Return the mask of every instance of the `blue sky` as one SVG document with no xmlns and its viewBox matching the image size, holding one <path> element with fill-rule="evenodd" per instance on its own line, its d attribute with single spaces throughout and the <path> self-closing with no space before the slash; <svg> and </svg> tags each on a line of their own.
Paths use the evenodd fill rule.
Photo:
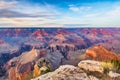
<svg viewBox="0 0 120 80">
<path fill-rule="evenodd" d="M 34 26 L 46 27 L 93 27 L 91 26 L 96 27 L 120 27 L 120 0 L 0 0 L 0 26 L 9 27 L 30 27 Z"/>
</svg>

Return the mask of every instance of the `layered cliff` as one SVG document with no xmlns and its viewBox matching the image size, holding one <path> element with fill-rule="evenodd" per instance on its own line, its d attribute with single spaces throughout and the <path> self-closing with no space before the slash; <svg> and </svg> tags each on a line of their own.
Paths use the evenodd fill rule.
<svg viewBox="0 0 120 80">
<path fill-rule="evenodd" d="M 86 58 L 91 59 L 97 60 L 100 61 L 115 60 L 120 60 L 120 56 L 119 58 L 120 54 L 118 54 L 114 52 L 110 51 L 99 45 L 98 46 L 94 46 L 86 50 L 86 56 L 85 54 Z"/>
</svg>

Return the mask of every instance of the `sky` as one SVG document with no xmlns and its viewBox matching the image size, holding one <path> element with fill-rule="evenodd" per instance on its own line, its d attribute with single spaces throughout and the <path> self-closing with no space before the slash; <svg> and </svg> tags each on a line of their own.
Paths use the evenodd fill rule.
<svg viewBox="0 0 120 80">
<path fill-rule="evenodd" d="M 0 26 L 3 27 L 120 27 L 120 0 L 0 0 Z"/>
</svg>

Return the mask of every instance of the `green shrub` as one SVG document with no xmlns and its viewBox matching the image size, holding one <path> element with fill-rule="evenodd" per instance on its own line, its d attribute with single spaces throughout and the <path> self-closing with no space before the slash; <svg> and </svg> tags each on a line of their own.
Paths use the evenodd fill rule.
<svg viewBox="0 0 120 80">
<path fill-rule="evenodd" d="M 120 73 L 120 61 L 116 60 L 111 60 L 111 64 L 112 62 L 114 66 L 114 70 L 119 73 Z"/>
<path fill-rule="evenodd" d="M 45 71 L 41 71 L 41 75 L 52 71 L 51 68 L 47 68 Z"/>
</svg>

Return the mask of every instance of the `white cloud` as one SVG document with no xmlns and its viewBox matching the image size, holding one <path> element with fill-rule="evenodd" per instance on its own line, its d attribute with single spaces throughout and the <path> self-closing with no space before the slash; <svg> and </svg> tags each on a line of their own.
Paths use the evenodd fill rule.
<svg viewBox="0 0 120 80">
<path fill-rule="evenodd" d="M 58 7 L 57 9 L 56 6 L 55 6 L 48 4 L 43 5 L 37 4 L 23 3 L 22 3 L 18 5 L 17 4 L 16 9 L 11 9 L 18 12 L 21 12 L 25 14 L 38 15 L 59 15 Z M 24 5 L 25 5 L 25 6 L 24 7 Z"/>
<path fill-rule="evenodd" d="M 106 15 L 112 16 L 116 16 L 120 15 L 120 7 L 119 7 L 115 8 L 115 9 L 108 12 L 106 12 Z"/>
<path fill-rule="evenodd" d="M 15 7 L 15 6 L 17 3 L 17 1 L 14 1 L 8 2 L 4 0 L 0 0 L 0 9 L 6 9 Z"/>
<path fill-rule="evenodd" d="M 35 27 L 39 26 L 40 28 L 40 26 L 44 27 L 44 26 L 48 27 L 52 26 L 50 27 L 54 26 L 52 27 L 57 26 L 63 26 L 60 24 L 54 23 L 54 20 L 51 20 L 46 18 L 40 17 L 42 18 L 39 17 L 37 18 L 1 18 L 0 25 L 1 26 L 6 27 L 4 26 L 11 27 L 31 27 L 31 26 Z"/>
<path fill-rule="evenodd" d="M 93 8 L 89 6 L 79 6 L 69 5 L 69 10 L 71 10 L 75 12 L 79 12 L 91 10 Z"/>
<path fill-rule="evenodd" d="M 88 6 L 81 6 L 69 5 L 69 10 L 71 10 L 71 12 L 71 13 L 64 14 L 60 14 L 62 13 L 60 12 L 65 13 L 61 11 L 55 6 L 47 4 L 43 5 L 34 4 L 34 5 L 23 3 L 25 4 L 18 3 L 14 0 L 10 2 L 5 2 L 4 0 L 0 0 L 0 9 L 9 10 L 20 13 L 29 15 L 31 16 L 24 16 L 20 17 L 16 16 L 17 17 L 12 17 L 6 18 L 8 14 L 7 12 L 4 18 L 4 16 L 0 18 L 0 26 L 15 27 L 25 27 L 36 26 L 41 27 L 39 26 L 46 27 L 59 27 L 66 26 L 66 25 L 63 24 L 68 24 L 74 26 L 77 24 L 77 26 L 82 26 L 84 25 L 89 27 L 90 26 L 120 26 L 120 22 L 119 24 L 120 18 L 120 7 L 116 7 L 115 9 L 111 9 L 109 12 L 108 10 L 101 12 L 99 11 L 95 13 L 91 12 L 93 11 L 92 7 Z M 75 16 L 73 12 L 72 14 L 72 11 L 79 13 L 76 15 Z M 82 14 L 82 15 L 78 12 L 86 12 Z M 36 17 L 30 17 L 32 16 L 38 16 Z M 18 5 L 15 5 L 16 4 Z M 87 12 L 88 11 L 90 12 Z"/>
<path fill-rule="evenodd" d="M 100 13 L 94 13 L 92 14 L 88 14 L 83 17 L 95 17 L 100 15 Z"/>
<path fill-rule="evenodd" d="M 85 20 L 90 24 L 92 24 L 92 26 L 104 26 L 109 27 L 113 26 L 118 27 L 116 26 L 120 27 L 120 21 L 119 23 L 120 19 L 120 7 L 117 7 L 113 9 L 108 11 L 95 13 L 86 15 L 83 17 L 83 20 Z"/>
<path fill-rule="evenodd" d="M 120 7 L 117 7 L 113 9 L 108 11 L 95 13 L 85 15 L 84 17 L 89 17 L 87 18 L 92 17 L 99 17 L 97 18 L 102 17 L 110 17 L 108 18 L 113 17 L 118 18 L 120 14 Z"/>
<path fill-rule="evenodd" d="M 22 4 L 18 2 L 18 3 L 14 1 L 14 0 L 11 2 L 6 2 L 2 0 L 0 4 L 1 13 L 2 13 L 6 16 L 1 15 L 0 20 L 0 26 L 5 26 L 9 27 L 9 26 L 13 27 L 11 26 L 15 27 L 20 26 L 22 27 L 23 25 L 23 27 L 28 26 L 42 26 L 40 25 L 44 26 L 42 25 L 49 26 L 53 26 L 51 25 L 55 26 L 53 25 L 57 26 L 57 24 L 50 24 L 55 20 L 56 16 L 60 15 L 59 10 L 58 12 L 58 8 L 55 7 L 55 6 L 47 4 L 43 5 L 40 5 L 36 4 L 32 5 L 28 3 L 24 3 Z M 7 6 L 1 6 L 1 3 L 5 5 Z M 17 7 L 14 7 L 14 4 L 15 4 L 17 3 L 17 5 L 15 5 Z M 16 17 L 14 17 L 10 15 L 14 15 Z M 37 17 L 32 17 L 32 16 L 36 16 Z M 17 15 L 21 14 L 20 15 L 20 16 Z M 21 15 L 22 13 L 22 17 Z M 7 17 L 8 16 L 10 17 Z"/>
</svg>

